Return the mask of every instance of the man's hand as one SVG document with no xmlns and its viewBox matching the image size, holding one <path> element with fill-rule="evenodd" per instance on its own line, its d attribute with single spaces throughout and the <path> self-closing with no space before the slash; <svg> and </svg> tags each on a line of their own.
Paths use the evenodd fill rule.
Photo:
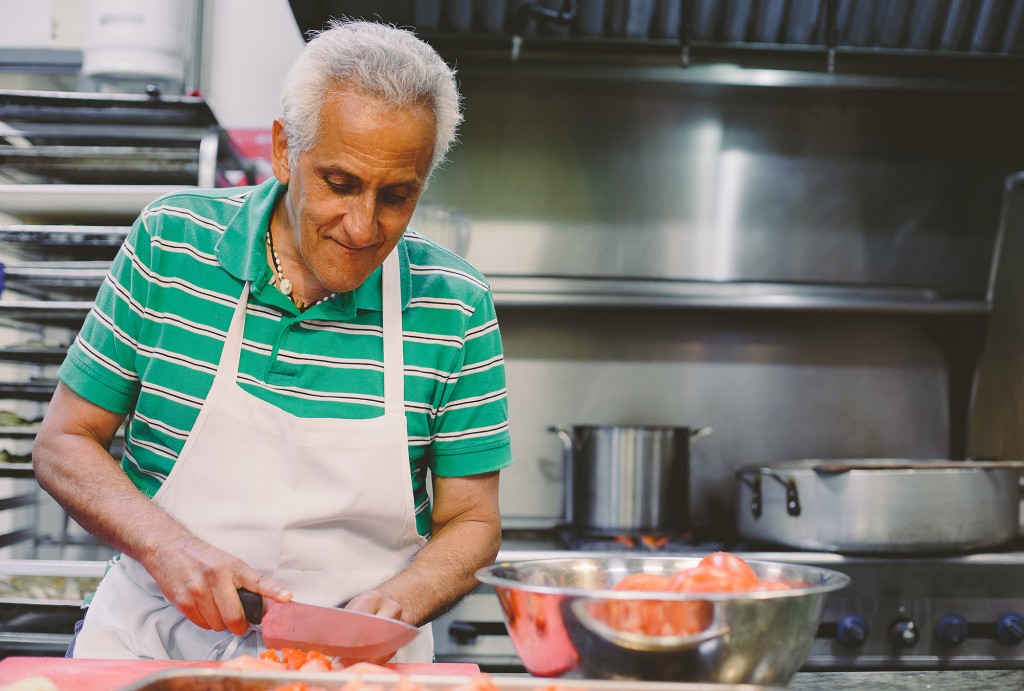
<svg viewBox="0 0 1024 691">
<path fill-rule="evenodd" d="M 403 608 L 401 604 L 385 595 L 378 590 L 369 590 L 355 597 L 346 604 L 345 609 L 401 620 L 403 612 Z"/>
<path fill-rule="evenodd" d="M 500 519 L 498 509 L 498 472 L 462 477 L 435 477 L 432 539 L 413 559 L 408 567 L 374 589 L 361 594 L 348 603 L 351 609 L 356 602 L 361 610 L 393 617 L 419 627 L 448 609 L 478 584 L 474 574 L 477 569 L 493 563 L 501 540 Z"/>
<path fill-rule="evenodd" d="M 371 590 L 362 593 L 348 602 L 344 609 L 401 620 L 403 609 L 401 604 L 377 590 Z M 342 664 L 346 666 L 359 662 L 368 662 L 373 664 L 384 665 L 394 656 L 393 654 L 374 658 L 341 658 Z"/>
<path fill-rule="evenodd" d="M 244 634 L 249 627 L 237 593 L 238 588 L 244 588 L 281 603 L 292 600 L 292 594 L 284 587 L 250 567 L 243 561 L 187 533 L 183 533 L 174 539 L 162 542 L 159 548 L 139 560 L 156 582 L 164 596 L 193 623 L 202 628 L 220 631 L 227 629 L 238 636 Z"/>
<path fill-rule="evenodd" d="M 141 563 L 153 577 L 165 597 L 196 625 L 205 628 L 242 634 L 248 629 L 237 593 L 239 586 L 279 601 L 289 601 L 291 594 L 235 557 L 199 539 L 137 489 L 107 450 L 125 416 L 102 409 L 79 396 L 60 382 L 33 445 L 33 468 L 39 485 L 52 495 L 74 521 L 98 538 Z"/>
</svg>

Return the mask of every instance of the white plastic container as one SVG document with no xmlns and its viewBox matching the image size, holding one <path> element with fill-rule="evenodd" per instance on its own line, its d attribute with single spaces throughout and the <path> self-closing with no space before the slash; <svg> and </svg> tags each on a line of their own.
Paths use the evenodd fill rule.
<svg viewBox="0 0 1024 691">
<path fill-rule="evenodd" d="M 181 92 L 185 79 L 187 61 L 191 53 L 195 7 L 193 0 L 87 0 L 83 41 L 83 75 L 100 83 L 110 85 L 156 83 L 166 92 Z"/>
</svg>

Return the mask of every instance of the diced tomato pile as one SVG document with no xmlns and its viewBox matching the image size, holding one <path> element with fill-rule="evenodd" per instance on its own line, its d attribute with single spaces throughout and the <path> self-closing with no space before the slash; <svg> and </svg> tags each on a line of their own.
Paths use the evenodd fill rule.
<svg viewBox="0 0 1024 691">
<path fill-rule="evenodd" d="M 292 648 L 284 648 L 280 649 L 269 649 L 260 654 L 260 659 L 284 665 L 284 669 L 291 671 L 313 671 L 317 672 L 330 671 L 336 668 L 335 663 L 321 652 L 314 650 L 309 651 Z"/>
<path fill-rule="evenodd" d="M 288 648 L 266 650 L 257 657 L 243 656 L 226 661 L 220 666 L 226 669 L 246 671 L 298 671 L 311 672 L 342 671 L 354 676 L 341 687 L 339 691 L 427 691 L 427 687 L 388 667 L 365 662 L 356 663 L 345 667 L 335 658 L 329 658 L 320 652 Z M 487 674 L 479 674 L 464 683 L 450 688 L 445 691 L 500 691 Z M 275 687 L 270 691 L 329 691 L 324 687 L 303 681 L 296 681 Z M 364 682 L 363 675 L 387 675 L 395 677 L 394 683 Z M 552 686 L 538 691 L 558 691 L 558 687 Z"/>
<path fill-rule="evenodd" d="M 391 670 L 387 670 L 398 676 L 394 683 L 383 684 L 377 681 L 367 682 L 362 680 L 361 675 L 357 675 L 351 680 L 341 686 L 339 691 L 428 691 L 428 687 L 414 681 L 403 675 L 399 675 Z M 481 673 L 456 686 L 447 687 L 444 691 L 501 691 L 488 674 Z M 270 691 L 329 691 L 323 687 L 307 684 L 303 681 L 276 687 Z M 563 687 L 554 684 L 535 690 L 538 691 L 563 691 Z"/>
<path fill-rule="evenodd" d="M 705 557 L 697 566 L 668 575 L 641 573 L 629 574 L 612 588 L 619 591 L 681 593 L 701 593 L 750 592 L 787 589 L 801 585 L 777 581 L 763 581 L 743 559 L 727 552 L 716 552 Z M 697 600 L 681 601 L 638 600 L 634 601 L 606 601 L 599 611 L 593 612 L 615 630 L 650 635 L 694 635 L 709 628 L 713 615 L 713 608 L 710 602 Z"/>
<path fill-rule="evenodd" d="M 427 687 L 388 667 L 362 662 L 345 667 L 335 664 L 325 668 L 321 666 L 329 658 L 316 651 L 307 651 L 285 648 L 267 650 L 258 657 L 246 656 L 227 661 L 221 666 L 228 669 L 255 671 L 343 671 L 353 676 L 338 691 L 428 691 Z M 481 673 L 470 678 L 464 683 L 449 687 L 445 691 L 501 691 L 488 674 Z M 296 681 L 275 687 L 270 691 L 330 691 L 325 687 L 303 681 Z M 394 682 L 364 681 L 363 675 L 372 675 L 376 677 L 383 675 L 394 676 Z M 551 685 L 537 691 L 561 691 L 557 685 Z"/>
</svg>

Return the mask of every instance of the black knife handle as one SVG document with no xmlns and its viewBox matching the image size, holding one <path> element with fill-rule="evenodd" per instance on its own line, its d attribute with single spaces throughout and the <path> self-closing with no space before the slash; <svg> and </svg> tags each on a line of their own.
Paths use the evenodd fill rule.
<svg viewBox="0 0 1024 691">
<path fill-rule="evenodd" d="M 246 618 L 248 622 L 255 625 L 261 623 L 264 614 L 263 601 L 263 597 L 256 593 L 240 587 L 237 592 L 243 608 Z"/>
</svg>

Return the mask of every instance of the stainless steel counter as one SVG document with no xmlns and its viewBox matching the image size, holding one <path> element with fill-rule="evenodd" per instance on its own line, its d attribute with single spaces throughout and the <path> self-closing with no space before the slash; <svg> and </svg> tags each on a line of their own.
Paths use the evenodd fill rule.
<svg viewBox="0 0 1024 691">
<path fill-rule="evenodd" d="M 945 670 L 941 671 L 918 671 L 838 672 L 798 673 L 790 683 L 788 688 L 804 691 L 895 691 L 928 689 L 932 691 L 1003 691 L 1024 689 L 1024 670 Z"/>
</svg>

